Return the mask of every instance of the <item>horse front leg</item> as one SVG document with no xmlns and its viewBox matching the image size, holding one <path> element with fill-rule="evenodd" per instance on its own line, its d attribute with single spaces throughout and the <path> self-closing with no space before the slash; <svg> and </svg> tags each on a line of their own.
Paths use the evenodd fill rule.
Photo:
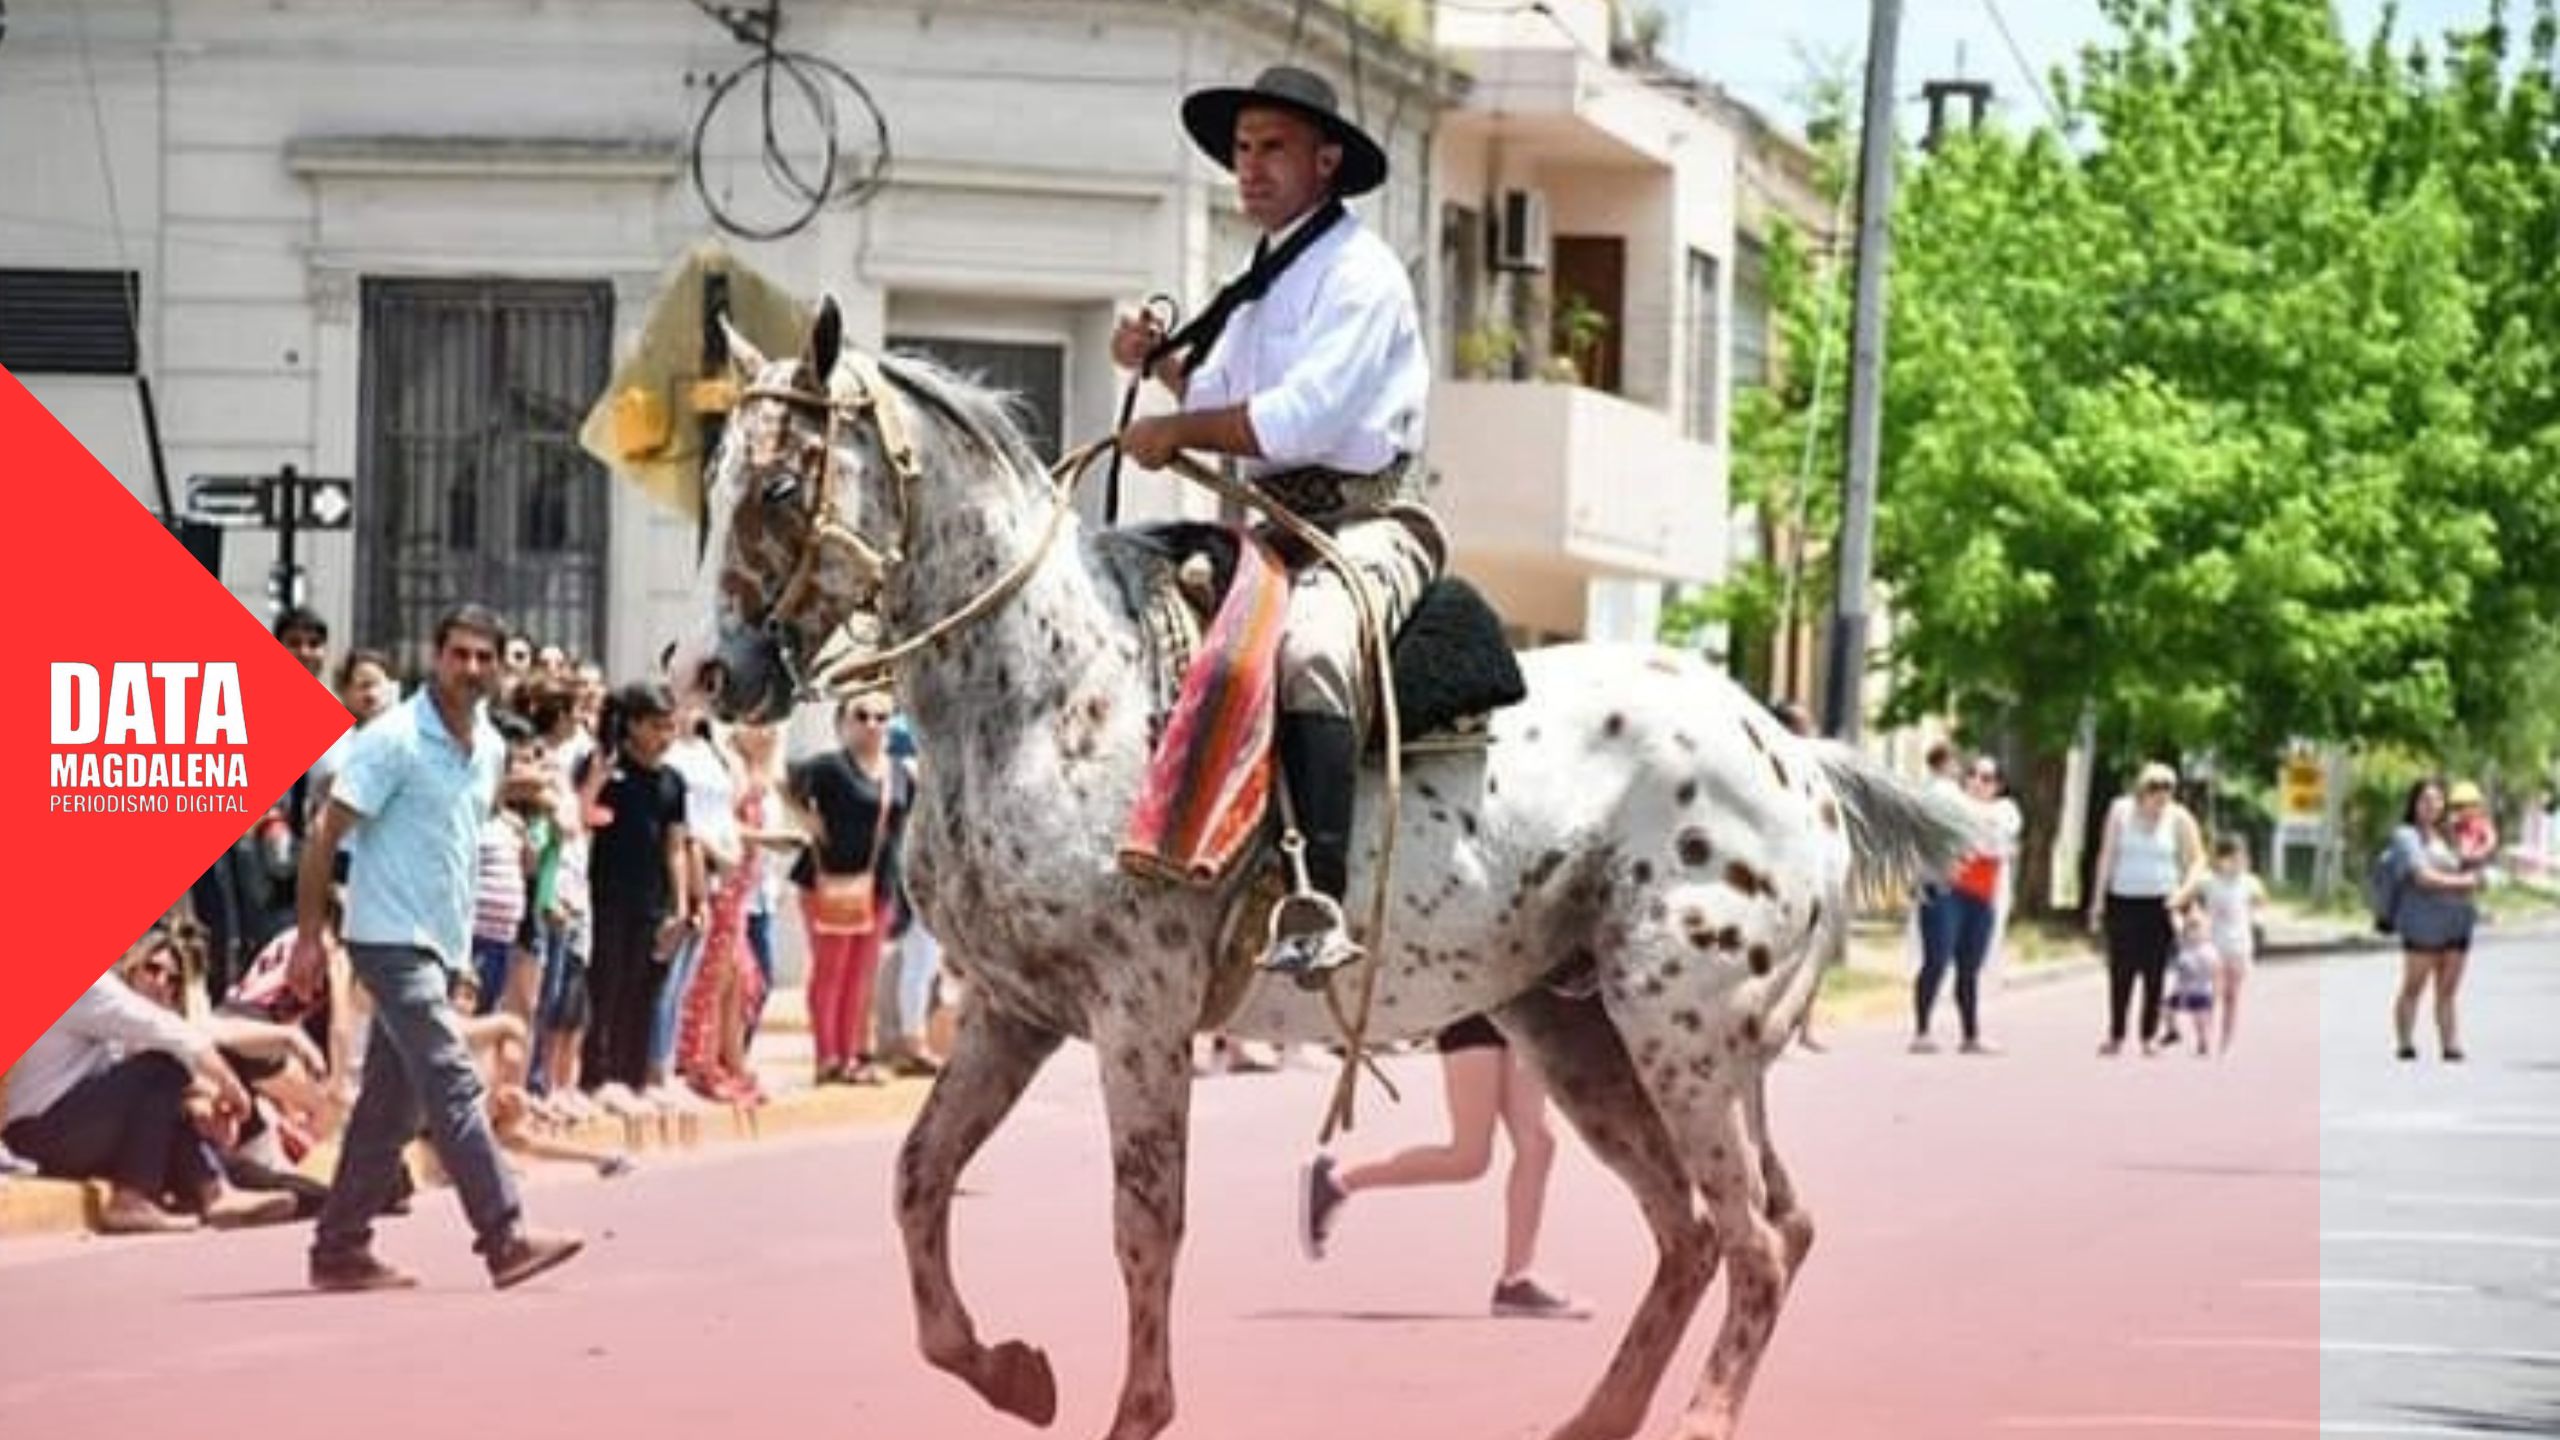
<svg viewBox="0 0 2560 1440">
<path fill-rule="evenodd" d="M 897 1173 L 897 1202 L 921 1349 L 931 1364 L 964 1380 L 990 1405 L 1039 1427 L 1055 1419 L 1058 1397 L 1053 1373 L 1045 1353 L 1018 1340 L 984 1347 L 953 1280 L 949 1250 L 951 1203 L 963 1170 L 1060 1044 L 1060 1035 L 1006 1015 L 973 986 L 960 1009 L 952 1051 L 900 1150 Z"/>
<path fill-rule="evenodd" d="M 1192 1083 L 1189 1025 L 1178 1017 L 1163 1024 L 1124 1023 L 1096 1034 L 1111 1141 L 1115 1183 L 1114 1230 L 1127 1304 L 1127 1370 L 1108 1440 L 1151 1440 L 1170 1424 L 1175 1410 L 1168 1330 L 1175 1268 L 1184 1227 L 1189 1103 Z"/>
</svg>

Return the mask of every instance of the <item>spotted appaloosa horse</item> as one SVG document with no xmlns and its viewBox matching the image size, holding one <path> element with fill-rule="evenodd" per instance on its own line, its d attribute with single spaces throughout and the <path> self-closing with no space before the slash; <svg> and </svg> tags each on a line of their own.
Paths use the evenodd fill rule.
<svg viewBox="0 0 2560 1440">
<path fill-rule="evenodd" d="M 1041 546 L 1057 497 L 999 399 L 924 363 L 843 355 L 831 303 L 800 358 L 773 362 L 738 344 L 746 392 L 715 462 L 701 631 L 678 648 L 675 676 L 732 716 L 785 714 L 814 645 L 859 611 L 891 643 L 950 617 L 1021 571 L 1020 587 L 904 664 L 900 687 L 923 753 L 923 797 L 909 833 L 914 900 L 969 983 L 951 1056 L 899 1155 L 896 1193 L 923 1353 L 1001 1409 L 1043 1426 L 1056 1416 L 1055 1382 L 1045 1354 L 1019 1341 L 983 1344 L 951 1277 L 949 1209 L 961 1171 L 1066 1037 L 1098 1051 L 1116 1179 L 1115 1232 L 1127 1299 L 1127 1366 L 1110 1440 L 1147 1440 L 1173 1419 L 1169 1302 L 1184 1217 L 1191 1037 L 1201 1023 L 1231 895 L 1126 875 L 1113 858 L 1148 752 L 1140 635 L 1107 550 L 1068 525 L 1054 548 Z M 1413 1036 L 1484 1011 L 1537 1067 L 1590 1148 L 1633 1190 L 1658 1245 L 1658 1264 L 1609 1368 L 1559 1437 L 1624 1437 L 1634 1432 L 1719 1262 L 1728 1265 L 1728 1309 L 1679 1435 L 1728 1437 L 1814 1229 L 1769 1138 L 1763 1081 L 1848 917 L 1853 867 L 1877 879 L 1944 862 L 1964 846 L 1963 819 L 1848 749 L 1791 737 L 1728 680 L 1695 661 L 1651 647 L 1571 646 L 1525 654 L 1530 699 L 1497 715 L 1489 752 L 1417 758 L 1406 773 L 1388 945 L 1374 1003 L 1382 1032 Z M 1256 982 L 1225 1029 L 1247 1037 L 1318 1043 L 1334 1035 L 1321 1003 L 1287 982 Z M 1369 776 L 1354 853 L 1354 915 L 1378 850 L 1379 776 Z"/>
</svg>

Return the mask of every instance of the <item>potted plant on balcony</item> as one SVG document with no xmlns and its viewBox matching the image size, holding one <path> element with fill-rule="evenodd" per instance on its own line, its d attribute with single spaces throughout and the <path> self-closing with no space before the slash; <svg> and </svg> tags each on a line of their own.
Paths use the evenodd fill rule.
<svg viewBox="0 0 2560 1440">
<path fill-rule="evenodd" d="M 1513 364 L 1521 349 L 1521 335 L 1512 325 L 1499 320 L 1478 322 L 1457 337 L 1455 360 L 1459 378 L 1471 380 L 1502 380 L 1511 378 Z"/>
<path fill-rule="evenodd" d="M 1599 348 L 1608 333 L 1610 322 L 1606 315 L 1580 293 L 1568 292 L 1561 297 L 1554 328 L 1558 353 L 1555 358 L 1556 378 L 1565 383 L 1581 384 L 1599 371 Z"/>
</svg>

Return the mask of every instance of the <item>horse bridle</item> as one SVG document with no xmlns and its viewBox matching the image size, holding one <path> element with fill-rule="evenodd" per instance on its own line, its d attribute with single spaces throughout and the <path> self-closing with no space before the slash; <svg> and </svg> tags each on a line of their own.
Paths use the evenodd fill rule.
<svg viewBox="0 0 2560 1440">
<path fill-rule="evenodd" d="M 792 618 L 814 598 L 825 555 L 831 548 L 845 553 L 865 578 L 875 599 L 893 570 L 904 562 L 913 534 L 915 488 L 922 471 L 903 410 L 889 393 L 889 381 L 875 357 L 850 351 L 840 359 L 841 385 L 827 376 L 824 390 L 759 384 L 740 391 L 740 398 L 774 400 L 799 410 L 824 412 L 825 431 L 808 526 L 780 592 L 767 604 L 759 626 L 773 643 L 797 698 L 807 699 L 814 691 L 791 642 Z M 868 422 L 893 476 L 896 523 L 895 537 L 878 544 L 844 519 L 837 497 L 837 446 L 847 419 Z M 813 660 L 832 636 L 818 636 L 807 652 Z"/>
<path fill-rule="evenodd" d="M 858 688 L 871 684 L 901 661 L 986 616 L 1025 582 L 1056 543 L 1072 510 L 1072 491 L 1096 455 L 1114 447 L 1109 438 L 1089 443 L 1061 458 L 1050 472 L 1052 510 L 1039 540 L 1012 567 L 960 607 L 905 640 L 874 653 L 837 660 L 816 675 L 806 674 L 791 642 L 790 617 L 805 606 L 817 586 L 822 559 L 830 547 L 845 551 L 866 576 L 874 600 L 911 549 L 920 465 L 903 407 L 896 402 L 886 371 L 875 358 L 849 349 L 840 360 L 847 383 L 839 391 L 831 377 L 826 392 L 761 385 L 742 390 L 741 398 L 773 399 L 803 410 L 824 410 L 827 426 L 809 527 L 780 594 L 768 605 L 760 627 L 774 647 L 796 700 L 817 698 L 819 683 Z M 897 526 L 895 541 L 879 545 L 842 520 L 835 497 L 837 443 L 846 417 L 868 421 L 894 477 Z M 817 636 L 807 652 L 813 661 L 834 636 Z M 859 601 L 848 610 L 847 621 L 863 607 Z"/>
</svg>

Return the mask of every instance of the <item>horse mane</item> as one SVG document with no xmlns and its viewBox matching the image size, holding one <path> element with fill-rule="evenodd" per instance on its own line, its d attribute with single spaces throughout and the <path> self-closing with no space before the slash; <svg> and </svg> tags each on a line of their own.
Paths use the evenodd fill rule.
<svg viewBox="0 0 2560 1440">
<path fill-rule="evenodd" d="M 952 427 L 986 456 L 1017 476 L 1045 476 L 1048 466 L 1035 453 L 1023 431 L 1022 403 L 1017 395 L 988 387 L 923 355 L 902 354 L 881 357 L 884 375 Z"/>
</svg>

